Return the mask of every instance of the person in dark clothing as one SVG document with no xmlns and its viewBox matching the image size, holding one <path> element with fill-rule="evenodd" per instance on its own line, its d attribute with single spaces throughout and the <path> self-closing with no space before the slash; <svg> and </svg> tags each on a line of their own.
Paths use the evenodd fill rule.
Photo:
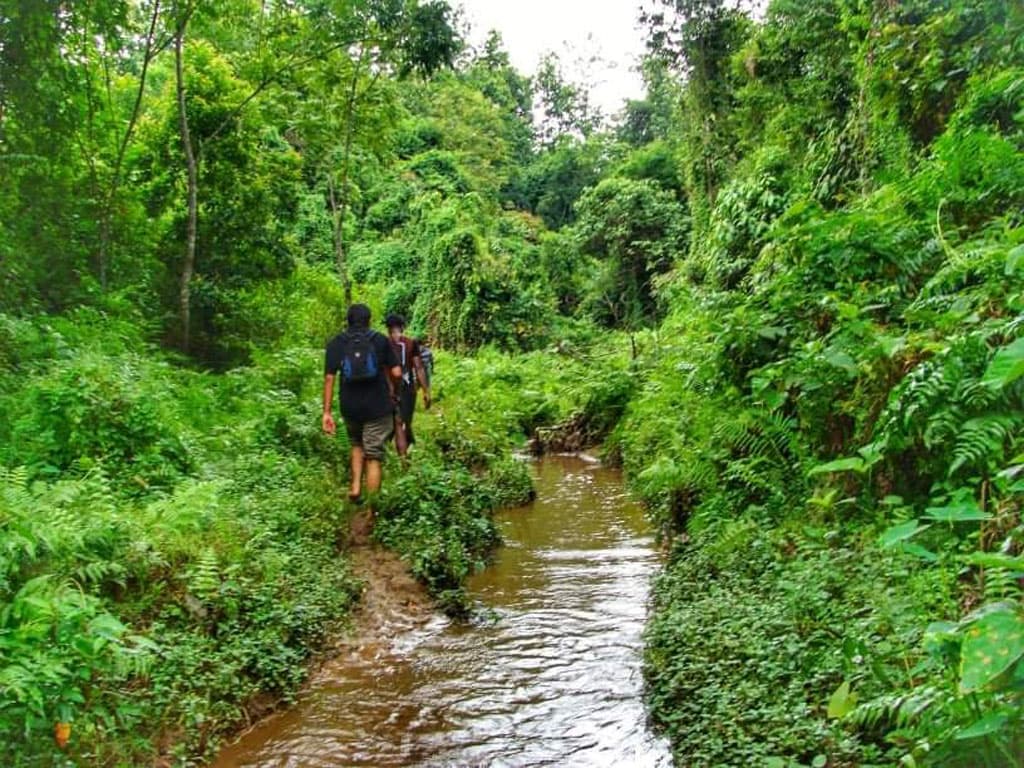
<svg viewBox="0 0 1024 768">
<path fill-rule="evenodd" d="M 326 344 L 322 429 L 332 436 L 337 431 L 332 411 L 335 378 L 340 378 L 339 394 L 340 410 L 351 446 L 350 457 L 352 478 L 349 494 L 350 500 L 358 502 L 362 497 L 364 469 L 366 491 L 372 494 L 379 490 L 381 483 L 381 465 L 385 445 L 392 435 L 393 416 L 397 395 L 393 382 L 401 377 L 401 368 L 393 347 L 386 336 L 370 329 L 371 312 L 365 304 L 353 304 L 347 311 L 347 329 Z"/>
<path fill-rule="evenodd" d="M 429 409 L 431 402 L 429 383 L 422 362 L 419 342 L 404 335 L 405 321 L 403 316 L 392 314 L 385 321 L 391 342 L 402 369 L 401 379 L 397 382 L 398 408 L 395 424 L 396 449 L 400 456 L 406 456 L 409 447 L 415 440 L 412 428 L 412 421 L 415 409 L 417 385 L 423 390 L 424 407 Z"/>
</svg>

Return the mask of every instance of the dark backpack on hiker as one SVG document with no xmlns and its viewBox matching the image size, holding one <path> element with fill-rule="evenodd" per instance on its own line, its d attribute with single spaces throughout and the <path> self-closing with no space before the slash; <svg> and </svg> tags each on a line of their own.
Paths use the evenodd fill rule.
<svg viewBox="0 0 1024 768">
<path fill-rule="evenodd" d="M 397 342 L 391 342 L 402 371 L 402 381 L 405 386 L 413 386 L 415 381 L 415 377 L 412 360 L 413 354 L 413 340 L 403 337 Z"/>
<path fill-rule="evenodd" d="M 341 373 L 343 383 L 357 383 L 375 380 L 379 373 L 379 365 L 373 339 L 369 333 L 351 333 L 346 336 L 343 347 Z"/>
<path fill-rule="evenodd" d="M 420 347 L 420 357 L 424 371 L 427 385 L 429 388 L 432 377 L 433 369 L 433 355 L 431 349 L 421 342 Z"/>
</svg>

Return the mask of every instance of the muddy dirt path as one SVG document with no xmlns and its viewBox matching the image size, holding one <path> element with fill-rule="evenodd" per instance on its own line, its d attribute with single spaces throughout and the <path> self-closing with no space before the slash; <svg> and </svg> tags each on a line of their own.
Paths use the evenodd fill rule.
<svg viewBox="0 0 1024 768">
<path fill-rule="evenodd" d="M 365 584 L 359 602 L 353 609 L 348 628 L 319 653 L 324 662 L 315 668 L 297 696 L 301 698 L 336 677 L 339 670 L 358 665 L 371 666 L 380 662 L 395 638 L 414 631 L 439 618 L 440 614 L 425 588 L 410 573 L 405 563 L 393 552 L 369 541 L 371 525 L 363 513 L 357 513 L 352 522 L 352 528 L 344 553 L 349 558 L 352 572 Z M 234 753 L 252 731 L 271 726 L 274 720 L 288 717 L 292 708 L 283 708 L 269 698 L 253 702 L 252 710 L 253 724 L 235 737 L 229 745 L 223 748 L 214 767 L 236 765 Z"/>
<path fill-rule="evenodd" d="M 431 620 L 437 612 L 425 588 L 410 574 L 406 565 L 396 554 L 375 544 L 365 544 L 352 547 L 349 551 L 353 573 L 365 583 L 363 594 L 353 613 L 351 631 L 337 641 L 335 647 L 339 652 L 360 655 L 372 654 L 374 648 L 395 635 L 422 625 Z"/>
</svg>

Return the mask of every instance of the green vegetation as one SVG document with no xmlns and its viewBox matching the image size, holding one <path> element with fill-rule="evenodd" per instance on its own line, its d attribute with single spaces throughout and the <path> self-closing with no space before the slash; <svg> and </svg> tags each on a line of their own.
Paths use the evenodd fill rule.
<svg viewBox="0 0 1024 768">
<path fill-rule="evenodd" d="M 169 757 L 184 765 L 210 754 L 218 739 L 270 701 L 290 697 L 361 591 L 345 555 L 347 446 L 319 431 L 322 342 L 339 329 L 349 300 L 367 301 L 377 319 L 397 311 L 437 349 L 435 409 L 419 412 L 413 464 L 387 463 L 375 532 L 453 613 L 467 609 L 464 581 L 499 541 L 491 512 L 530 495 L 525 467 L 510 454 L 528 439 L 555 448 L 597 444 L 624 469 L 670 549 L 645 639 L 649 710 L 683 765 L 1016 765 L 1022 762 L 1024 474 L 1024 19 L 1019 4 L 976 0 L 773 0 L 756 20 L 722 0 L 663 0 L 648 11 L 647 94 L 607 122 L 551 55 L 532 78 L 514 70 L 496 32 L 478 51 L 459 38 L 450 8 L 439 0 L 269 3 L 103 2 L 19 3 L 0 15 L 0 760 L 11 765 L 125 765 Z M 54 738 L 55 724 L 71 724 L 69 741 Z"/>
<path fill-rule="evenodd" d="M 667 731 L 681 760 L 699 764 L 855 765 L 870 764 L 1015 765 L 1021 760 L 1021 551 L 1022 406 L 1020 333 L 1024 123 L 1019 14 L 991 3 L 911 4 L 907 7 L 814 3 L 814 10 L 775 2 L 763 23 L 749 29 L 719 6 L 701 4 L 705 17 L 665 36 L 696 72 L 684 89 L 682 117 L 696 116 L 702 103 L 728 103 L 729 120 L 697 126 L 679 150 L 695 225 L 690 248 L 662 293 L 669 310 L 644 361 L 649 373 L 614 434 L 626 466 L 667 535 L 685 534 L 656 590 L 655 614 L 648 629 L 646 663 L 651 711 Z M 803 73 L 818 70 L 833 80 L 809 80 Z M 711 164 L 687 154 L 713 150 Z M 695 143 L 707 130 L 713 143 Z"/>
<path fill-rule="evenodd" d="M 348 460 L 346 443 L 319 432 L 320 348 L 286 347 L 227 374 L 200 373 L 173 363 L 143 342 L 131 326 L 83 312 L 44 325 L 4 316 L 4 352 L 17 371 L 4 379 L 2 406 L 7 417 L 0 491 L 3 543 L 2 683 L 4 695 L 0 724 L 5 765 L 61 762 L 51 734 L 57 722 L 72 723 L 68 755 L 81 764 L 138 762 L 164 743 L 180 758 L 208 753 L 220 735 L 276 699 L 287 699 L 304 679 L 310 657 L 339 630 L 362 588 L 343 551 L 351 510 L 340 503 Z M 525 466 L 506 457 L 514 435 L 500 428 L 478 433 L 453 417 L 422 415 L 424 445 L 412 470 L 401 474 L 397 461 L 386 468 L 393 481 L 379 502 L 378 538 L 407 557 L 414 572 L 454 611 L 466 609 L 460 584 L 499 540 L 490 516 L 497 506 L 522 502 L 531 492 Z M 312 273 L 295 282 L 296 300 L 322 289 L 332 300 L 322 311 L 341 305 L 340 288 Z M 451 411 L 461 413 L 458 376 L 450 370 L 452 385 L 439 388 Z"/>
<path fill-rule="evenodd" d="M 4 462 L 11 467 L 0 478 L 3 543 L 3 706 L 0 726 L 5 764 L 54 760 L 53 723 L 72 723 L 71 752 L 82 764 L 112 763 L 144 756 L 158 737 L 174 739 L 177 754 L 202 753 L 219 730 L 240 719 L 258 691 L 285 697 L 305 675 L 303 663 L 338 625 L 360 589 L 334 544 L 342 519 L 336 488 L 346 456 L 313 428 L 315 413 L 288 385 L 316 375 L 315 358 L 282 358 L 220 378 L 170 365 L 142 343 L 130 328 L 86 316 L 40 328 L 5 317 L 5 354 L 18 360 L 18 373 L 5 383 L 2 406 L 11 423 L 5 425 Z"/>
</svg>

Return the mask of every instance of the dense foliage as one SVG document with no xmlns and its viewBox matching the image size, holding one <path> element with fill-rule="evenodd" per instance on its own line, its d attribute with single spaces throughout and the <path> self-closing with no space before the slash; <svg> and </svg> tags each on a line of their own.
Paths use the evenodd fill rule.
<svg viewBox="0 0 1024 768">
<path fill-rule="evenodd" d="M 305 677 L 309 659 L 340 627 L 362 587 L 345 554 L 350 509 L 339 502 L 347 468 L 347 445 L 319 431 L 319 348 L 290 345 L 223 375 L 195 372 L 171 363 L 141 342 L 132 327 L 82 312 L 44 327 L 4 315 L 4 354 L 17 370 L 3 379 L 4 436 L 0 498 L 3 550 L 0 732 L 5 765 L 60 761 L 52 736 L 55 722 L 72 724 L 68 752 L 79 764 L 137 762 L 161 748 L 183 759 L 213 749 L 219 735 L 279 698 L 288 699 Z M 438 394 L 455 416 L 424 414 L 416 467 L 400 476 L 397 462 L 385 471 L 396 478 L 379 501 L 378 539 L 407 556 L 412 570 L 454 611 L 466 609 L 461 584 L 499 540 L 490 515 L 500 505 L 520 503 L 531 494 L 526 468 L 508 458 L 508 447 L 521 432 L 517 420 L 478 433 L 462 422 L 460 383 L 473 373 L 452 371 Z M 294 286 L 296 301 L 319 289 L 340 305 L 340 287 L 312 271 Z"/>
<path fill-rule="evenodd" d="M 52 759 L 54 722 L 72 724 L 71 753 L 83 763 L 101 764 L 147 754 L 158 736 L 173 739 L 178 755 L 205 751 L 212 736 L 241 717 L 258 691 L 287 697 L 304 677 L 303 662 L 334 630 L 360 589 L 335 547 L 340 515 L 335 486 L 345 455 L 311 427 L 314 412 L 290 386 L 315 373 L 315 359 L 282 356 L 225 378 L 190 372 L 156 358 L 129 328 L 83 314 L 40 329 L 4 315 L 6 356 L 17 361 L 17 374 L 4 379 L 3 409 L 12 422 L 5 427 L 2 497 L 3 703 L 0 720 L 5 765 L 32 764 Z"/>
<path fill-rule="evenodd" d="M 265 3 L 109 1 L 16 4 L 0 13 L 0 758 L 11 764 L 139 764 L 162 752 L 184 763 L 210 751 L 219 737 L 270 699 L 288 698 L 361 589 L 346 559 L 346 445 L 319 432 L 319 355 L 353 299 L 369 302 L 376 318 L 397 311 L 438 350 L 434 410 L 419 414 L 413 464 L 387 463 L 376 532 L 453 613 L 468 607 L 462 584 L 499 540 L 490 512 L 529 495 L 525 469 L 509 452 L 531 434 L 536 448 L 602 442 L 608 459 L 620 462 L 670 548 L 646 637 L 647 703 L 682 765 L 1018 765 L 1022 760 L 1024 481 L 1024 18 L 1019 4 L 978 0 L 772 0 L 756 19 L 726 0 L 660 0 L 645 9 L 651 51 L 641 66 L 648 92 L 608 122 L 550 55 L 532 78 L 514 70 L 496 32 L 477 50 L 459 38 L 455 17 L 441 0 Z"/>
<path fill-rule="evenodd" d="M 649 373 L 614 435 L 628 469 L 668 535 L 677 537 L 647 635 L 649 702 L 683 760 L 703 764 L 853 765 L 866 764 L 1017 765 L 1024 754 L 1021 741 L 1022 499 L 1021 253 L 1024 200 L 1024 97 L 1020 10 L 994 3 L 806 4 L 775 2 L 762 22 L 737 34 L 737 18 L 719 3 L 681 3 L 654 24 L 661 45 L 692 69 L 679 119 L 695 121 L 699 104 L 728 104 L 721 120 L 688 129 L 679 148 L 694 225 L 690 247 L 661 295 L 671 307 L 644 360 Z"/>
</svg>

